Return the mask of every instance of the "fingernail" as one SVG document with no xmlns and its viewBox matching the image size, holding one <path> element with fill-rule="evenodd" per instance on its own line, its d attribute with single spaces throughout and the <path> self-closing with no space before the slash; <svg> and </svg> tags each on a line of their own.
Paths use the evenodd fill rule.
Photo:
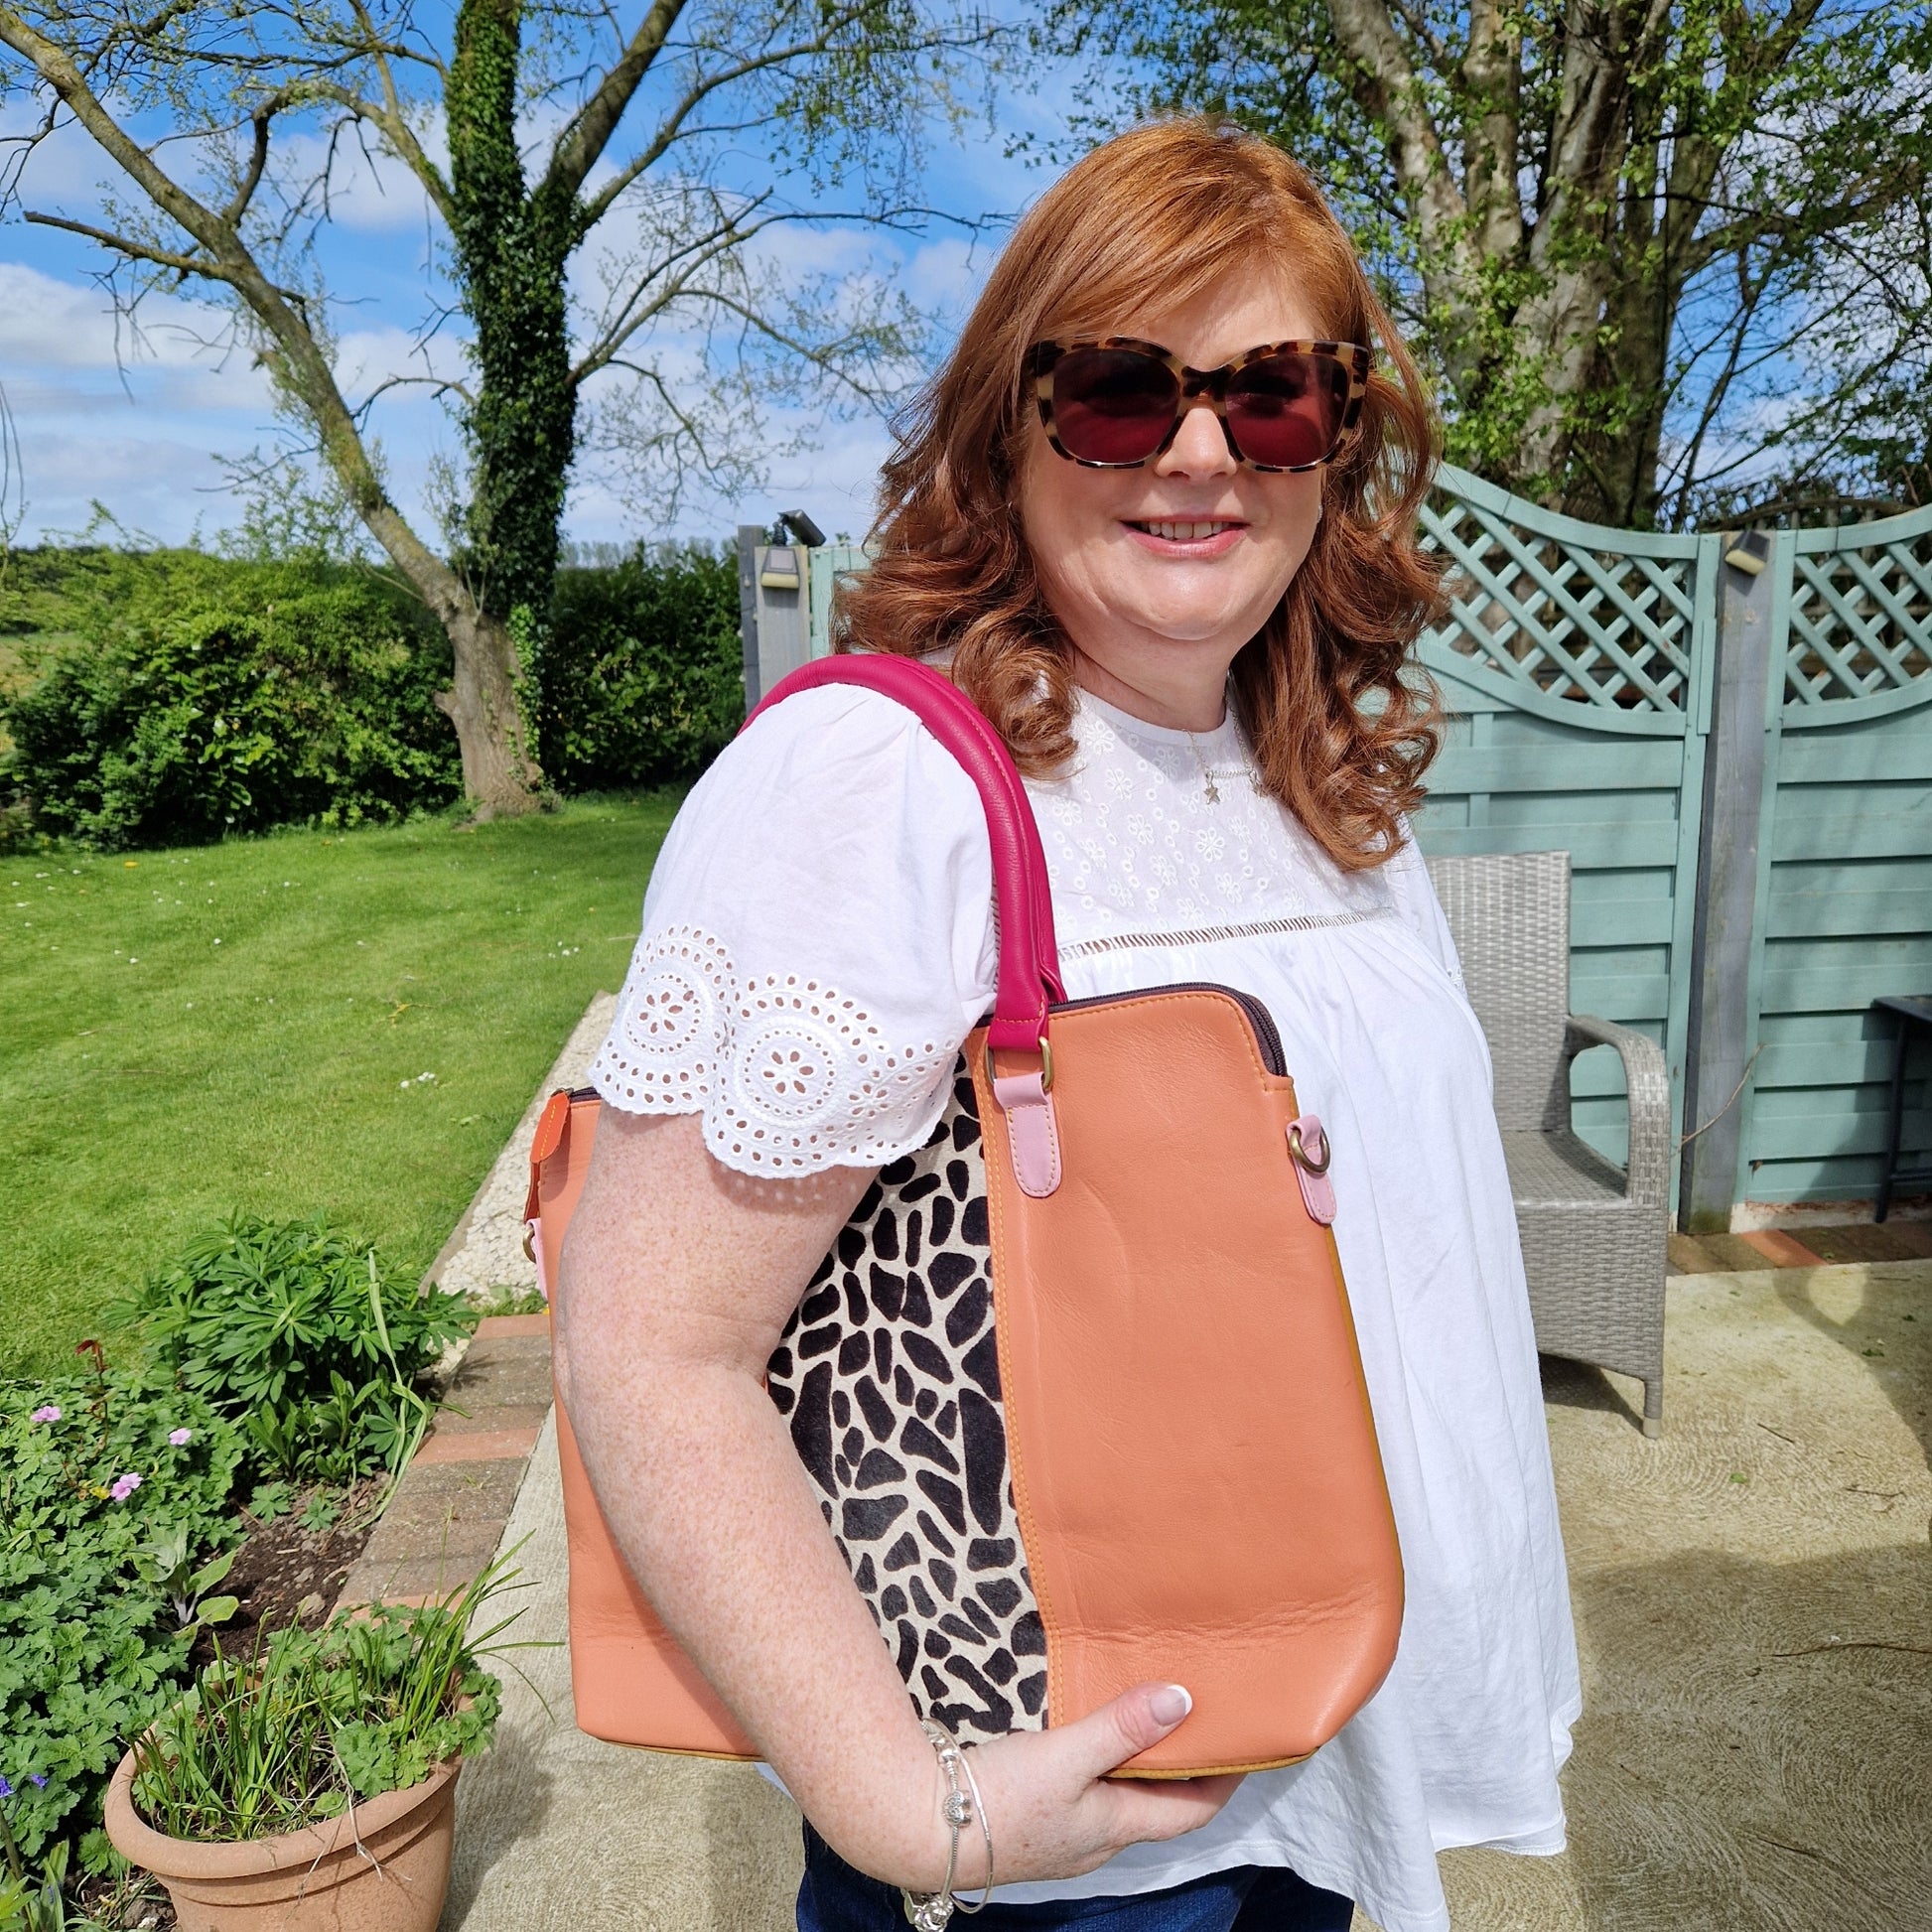
<svg viewBox="0 0 1932 1932">
<path fill-rule="evenodd" d="M 1149 1706 L 1150 1714 L 1156 1722 L 1165 1725 L 1175 1725 L 1190 1713 L 1192 1700 L 1187 1690 L 1177 1685 L 1169 1685 L 1159 1689 L 1151 1696 Z"/>
</svg>

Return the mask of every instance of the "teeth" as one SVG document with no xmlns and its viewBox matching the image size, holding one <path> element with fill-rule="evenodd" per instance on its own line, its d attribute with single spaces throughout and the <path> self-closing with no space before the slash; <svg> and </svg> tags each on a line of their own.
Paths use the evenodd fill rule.
<svg viewBox="0 0 1932 1932">
<path fill-rule="evenodd" d="M 1169 541 L 1188 541 L 1209 538 L 1235 525 L 1228 521 L 1201 521 L 1187 522 L 1166 521 L 1151 521 L 1140 525 L 1152 534 Z"/>
</svg>

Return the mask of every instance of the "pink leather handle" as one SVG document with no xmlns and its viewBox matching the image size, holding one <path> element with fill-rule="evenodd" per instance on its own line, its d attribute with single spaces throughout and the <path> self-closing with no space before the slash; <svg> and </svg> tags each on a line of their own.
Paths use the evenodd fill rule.
<svg viewBox="0 0 1932 1932">
<path fill-rule="evenodd" d="M 873 690 L 911 711 L 960 764 L 979 792 L 990 838 L 999 921 L 1000 952 L 995 1014 L 988 1031 L 993 1047 L 1038 1052 L 1046 1036 L 1049 1005 L 1065 998 L 1059 972 L 1046 867 L 1030 801 L 1006 746 L 984 715 L 943 673 L 914 659 L 886 653 L 854 653 L 813 660 L 782 679 L 748 716 L 747 727 L 769 707 L 800 691 L 841 683 Z"/>
</svg>

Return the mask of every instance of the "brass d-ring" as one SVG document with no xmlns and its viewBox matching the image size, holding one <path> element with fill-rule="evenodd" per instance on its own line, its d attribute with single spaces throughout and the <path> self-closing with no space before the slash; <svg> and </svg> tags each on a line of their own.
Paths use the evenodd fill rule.
<svg viewBox="0 0 1932 1932">
<path fill-rule="evenodd" d="M 1311 1159 L 1303 1143 L 1301 1126 L 1299 1122 L 1290 1125 L 1288 1139 L 1291 1154 L 1296 1163 L 1311 1175 L 1318 1177 L 1326 1174 L 1330 1165 L 1331 1151 L 1325 1129 L 1317 1128 L 1320 1145 L 1320 1155 L 1318 1163 Z"/>
<path fill-rule="evenodd" d="M 1037 1042 L 1042 1064 L 1041 1077 L 1041 1094 L 1050 1092 L 1053 1082 L 1053 1058 L 1049 1039 L 1043 1034 Z M 985 1049 L 986 1068 L 989 1081 L 998 1077 L 993 1048 L 989 1035 Z"/>
</svg>

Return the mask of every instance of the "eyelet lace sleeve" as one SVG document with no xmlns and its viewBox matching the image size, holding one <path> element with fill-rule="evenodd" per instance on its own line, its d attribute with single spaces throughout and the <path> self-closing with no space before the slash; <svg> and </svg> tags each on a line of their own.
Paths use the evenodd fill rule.
<svg viewBox="0 0 1932 1932">
<path fill-rule="evenodd" d="M 608 1103 L 627 1112 L 701 1115 L 706 1146 L 721 1163 L 745 1173 L 791 1177 L 836 1166 L 880 1167 L 922 1144 L 943 1109 L 961 1041 L 991 1001 L 994 978 L 991 863 L 983 813 L 969 778 L 906 711 L 874 693 L 834 687 L 800 694 L 757 720 L 694 787 L 658 859 L 613 1030 L 591 1066 L 591 1080 Z"/>
<path fill-rule="evenodd" d="M 706 1143 L 721 1162 L 741 1171 L 798 1175 L 832 1166 L 879 1166 L 925 1139 L 935 1093 L 943 1100 L 943 1078 L 956 1061 L 957 1041 L 894 1045 L 861 1005 L 816 980 L 789 973 L 741 978 L 724 943 L 701 928 L 681 923 L 639 946 L 621 995 L 614 1030 L 591 1067 L 591 1079 L 606 1099 L 632 1112 L 703 1113 Z"/>
</svg>

